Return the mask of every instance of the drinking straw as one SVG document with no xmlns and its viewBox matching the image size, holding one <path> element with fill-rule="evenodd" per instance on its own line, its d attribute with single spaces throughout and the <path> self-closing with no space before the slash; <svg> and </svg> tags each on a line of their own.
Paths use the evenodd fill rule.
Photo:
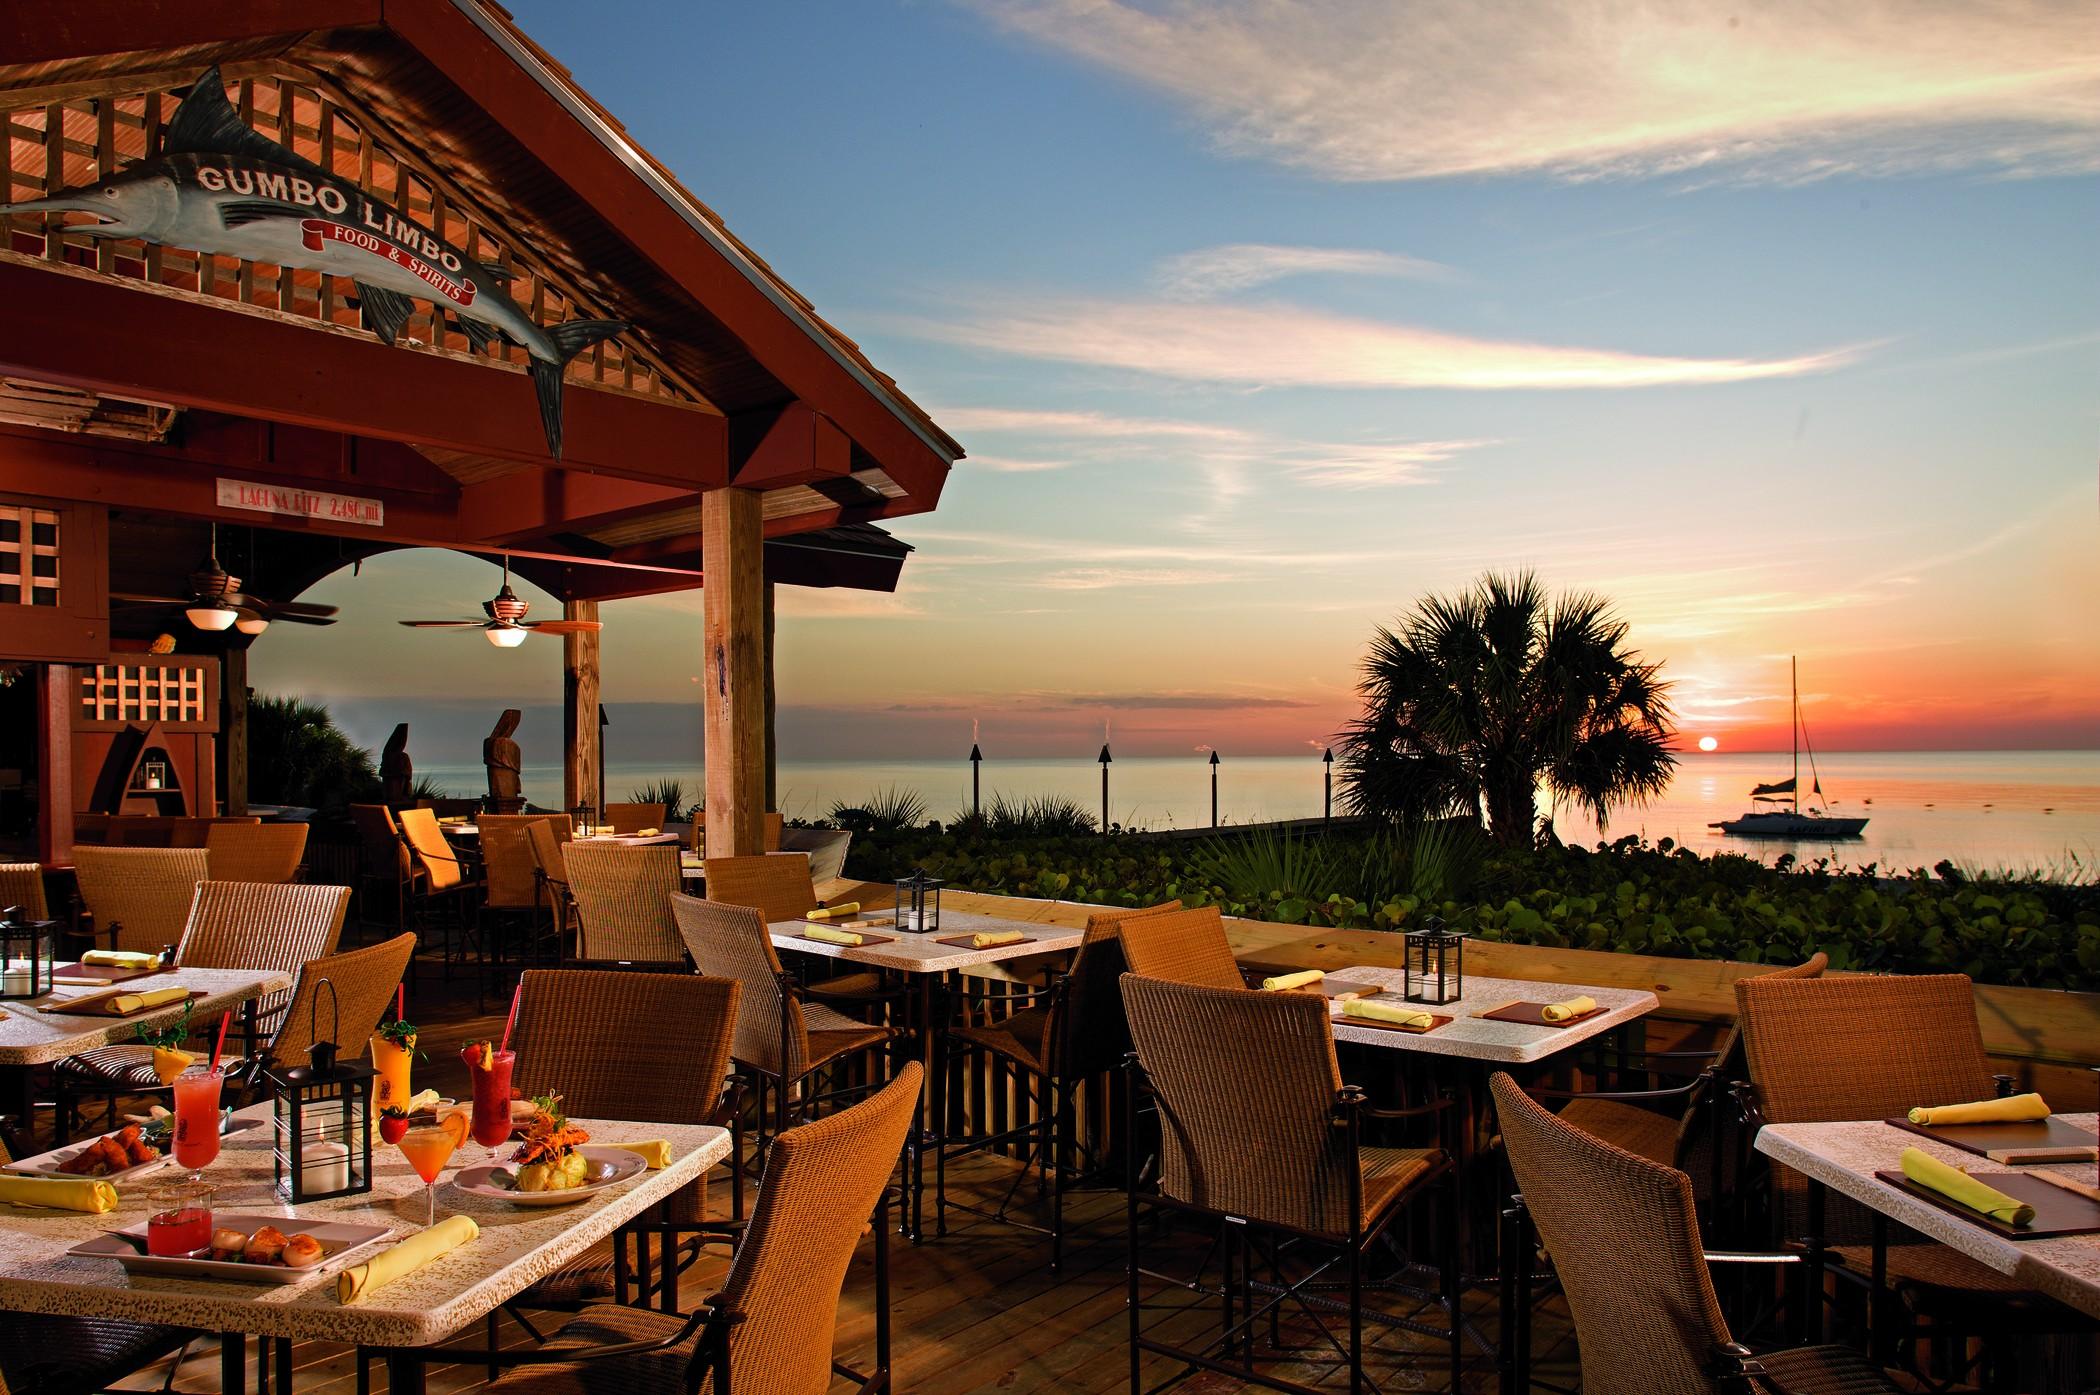
<svg viewBox="0 0 2100 1395">
<path fill-rule="evenodd" d="M 513 999 L 506 1022 L 501 1042 L 498 1048 L 499 1052 L 507 1050 L 510 1037 L 515 1024 L 522 992 L 522 981 L 514 990 Z"/>
<path fill-rule="evenodd" d="M 215 1070 L 219 1068 L 225 1041 L 231 1018 L 231 1011 L 222 1014 L 221 1024 L 217 1034 L 213 1052 L 210 1061 L 210 1069 Z"/>
<path fill-rule="evenodd" d="M 396 1001 L 395 1005 L 397 1021 L 405 1019 L 405 984 L 397 984 Z"/>
</svg>

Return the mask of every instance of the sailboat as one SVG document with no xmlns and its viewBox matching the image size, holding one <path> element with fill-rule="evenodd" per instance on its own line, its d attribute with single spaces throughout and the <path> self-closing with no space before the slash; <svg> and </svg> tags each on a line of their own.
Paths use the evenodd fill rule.
<svg viewBox="0 0 2100 1395">
<path fill-rule="evenodd" d="M 1861 836 L 1868 818 L 1836 816 L 1813 806 L 1804 813 L 1799 800 L 1799 767 L 1804 728 L 1800 717 L 1798 691 L 1798 660 L 1792 660 L 1792 705 L 1793 773 L 1787 780 L 1754 786 L 1750 797 L 1761 806 L 1733 819 L 1708 825 L 1732 836 L 1793 839 L 1829 839 Z M 1823 795 L 1811 745 L 1809 752 L 1813 795 L 1819 798 Z"/>
</svg>

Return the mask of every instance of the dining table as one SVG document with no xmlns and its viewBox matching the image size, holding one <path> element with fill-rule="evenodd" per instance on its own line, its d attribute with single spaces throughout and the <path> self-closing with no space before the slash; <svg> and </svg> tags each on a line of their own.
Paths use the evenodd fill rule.
<svg viewBox="0 0 2100 1395">
<path fill-rule="evenodd" d="M 236 1395 L 247 1387 L 247 1338 L 264 1339 L 257 1361 L 267 1363 L 268 1342 L 276 1338 L 279 1392 L 289 1395 L 289 1343 L 300 1339 L 347 1343 L 384 1352 L 393 1395 L 422 1395 L 426 1365 L 460 1359 L 435 1347 L 480 1320 L 689 1184 L 730 1153 L 731 1136 L 722 1128 L 578 1118 L 596 1145 L 660 1140 L 668 1143 L 669 1163 L 566 1205 L 531 1205 L 459 1190 L 459 1170 L 492 1160 L 492 1153 L 469 1140 L 455 1153 L 434 1194 L 438 1216 L 468 1215 L 480 1230 L 475 1238 L 379 1288 L 339 1302 L 334 1274 L 344 1261 L 325 1261 L 308 1277 L 283 1286 L 210 1277 L 148 1276 L 129 1272 L 112 1256 L 69 1253 L 78 1245 L 148 1218 L 151 1184 L 181 1175 L 177 1169 L 118 1185 L 118 1209 L 102 1214 L 0 1206 L 0 1309 L 121 1319 L 222 1334 L 222 1391 Z M 425 1228 L 425 1185 L 400 1152 L 374 1140 L 370 1192 L 294 1205 L 282 1200 L 273 1183 L 273 1128 L 252 1126 L 224 1137 L 220 1156 L 203 1170 L 215 1215 L 266 1215 L 289 1236 L 306 1221 L 383 1226 L 390 1232 L 367 1255 Z M 271 1103 L 235 1112 L 235 1124 L 270 1120 Z M 266 1363 L 258 1369 L 258 1388 L 267 1384 Z"/>
<path fill-rule="evenodd" d="M 909 985 L 914 1048 L 930 1082 L 907 1143 L 907 1198 L 900 1215 L 900 1231 L 914 1241 L 923 1237 L 924 1162 L 930 1150 L 939 1146 L 941 1129 L 926 1127 L 929 1117 L 945 1127 L 947 1104 L 945 1073 L 936 1067 L 937 1042 L 942 1022 L 935 993 L 951 974 L 965 976 L 988 968 L 1069 955 L 1084 939 L 1083 929 L 953 910 L 942 911 L 936 929 L 917 933 L 897 928 L 893 908 L 866 908 L 859 915 L 873 922 L 863 933 L 869 942 L 852 947 L 808 938 L 814 923 L 796 918 L 768 924 L 769 937 L 776 950 L 812 955 L 900 974 Z M 979 933 L 1019 934 L 1020 940 L 977 949 L 966 942 Z M 1010 971 L 993 977 L 1014 977 Z"/>
</svg>

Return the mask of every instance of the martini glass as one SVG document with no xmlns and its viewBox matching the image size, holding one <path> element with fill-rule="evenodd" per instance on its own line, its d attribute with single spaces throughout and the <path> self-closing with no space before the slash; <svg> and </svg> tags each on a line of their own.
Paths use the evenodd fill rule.
<svg viewBox="0 0 2100 1395">
<path fill-rule="evenodd" d="M 435 1225 L 435 1187 L 439 1176 L 466 1134 L 465 1115 L 454 1112 L 440 1120 L 412 1125 L 396 1145 L 426 1185 L 426 1226 Z"/>
</svg>

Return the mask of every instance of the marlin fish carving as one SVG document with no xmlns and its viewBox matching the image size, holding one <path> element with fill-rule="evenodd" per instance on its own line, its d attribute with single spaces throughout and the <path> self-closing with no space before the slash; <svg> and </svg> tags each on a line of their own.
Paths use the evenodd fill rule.
<svg viewBox="0 0 2100 1395">
<path fill-rule="evenodd" d="M 127 238 L 350 277 L 356 283 L 364 322 L 385 342 L 394 345 L 420 298 L 456 318 L 476 351 L 499 337 L 526 348 L 548 448 L 561 456 L 564 367 L 577 353 L 630 327 L 619 320 L 577 320 L 542 328 L 504 290 L 508 270 L 475 261 L 401 212 L 244 124 L 228 99 L 216 65 L 193 83 L 169 122 L 161 150 L 113 176 L 32 201 L 0 206 L 0 213 L 84 212 L 100 221 L 73 229 L 92 236 Z"/>
</svg>

